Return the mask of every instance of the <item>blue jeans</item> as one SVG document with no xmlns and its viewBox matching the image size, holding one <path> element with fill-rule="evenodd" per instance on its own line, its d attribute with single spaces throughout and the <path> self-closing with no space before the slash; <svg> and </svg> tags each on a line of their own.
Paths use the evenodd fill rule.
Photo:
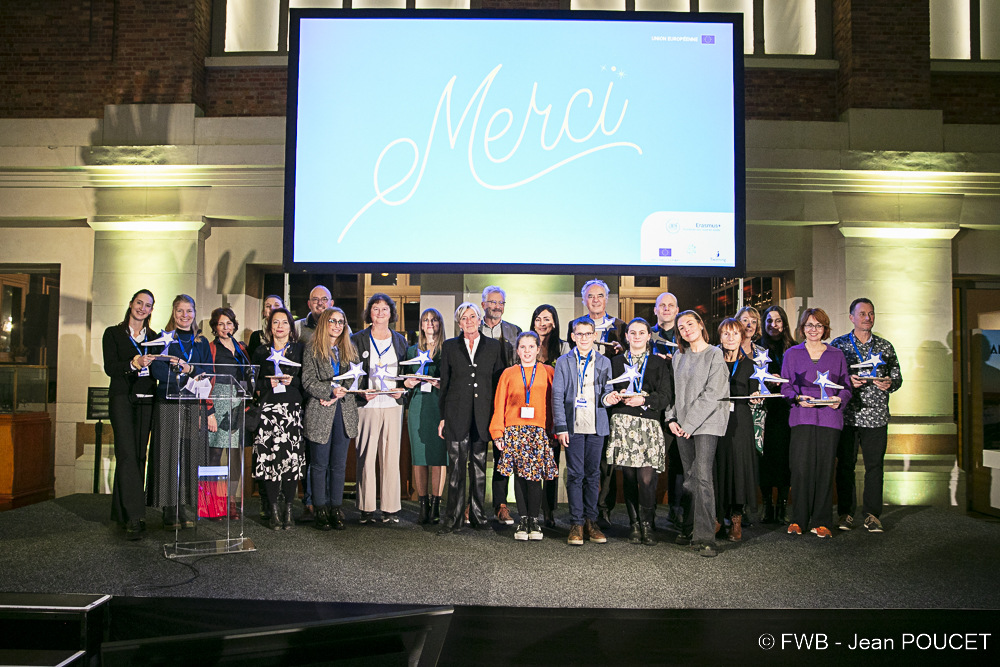
<svg viewBox="0 0 1000 667">
<path fill-rule="evenodd" d="M 566 485 L 570 511 L 570 525 L 583 525 L 585 519 L 596 520 L 598 515 L 597 506 L 600 489 L 600 467 L 604 437 L 592 434 L 570 434 L 569 446 L 565 448 L 566 462 Z"/>
<path fill-rule="evenodd" d="M 342 409 L 338 402 L 332 430 L 326 443 L 307 441 L 311 457 L 308 478 L 311 482 L 312 499 L 315 507 L 332 506 L 338 507 L 342 504 L 345 479 L 346 462 L 350 439 L 346 432 L 342 416 Z"/>
</svg>

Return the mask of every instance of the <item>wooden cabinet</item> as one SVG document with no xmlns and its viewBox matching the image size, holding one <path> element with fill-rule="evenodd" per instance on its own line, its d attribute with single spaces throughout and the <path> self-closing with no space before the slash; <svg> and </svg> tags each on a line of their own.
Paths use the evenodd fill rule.
<svg viewBox="0 0 1000 667">
<path fill-rule="evenodd" d="M 54 497 L 54 465 L 50 416 L 46 411 L 18 414 L 0 414 L 0 510 L 11 509 L 46 500 Z"/>
</svg>

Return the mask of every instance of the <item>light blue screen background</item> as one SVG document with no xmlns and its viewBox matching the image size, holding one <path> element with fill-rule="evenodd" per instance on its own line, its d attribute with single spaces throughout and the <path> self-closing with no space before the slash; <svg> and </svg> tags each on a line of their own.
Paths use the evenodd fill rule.
<svg viewBox="0 0 1000 667">
<path fill-rule="evenodd" d="M 302 19 L 300 43 L 296 159 L 294 262 L 618 264 L 640 264 L 639 229 L 646 217 L 657 211 L 734 213 L 734 139 L 732 26 L 727 24 L 594 21 L 399 19 Z M 439 101 L 450 79 L 456 76 L 450 105 L 453 132 L 480 84 L 500 64 L 476 122 L 472 156 L 481 180 L 501 185 L 519 181 L 576 154 L 611 142 L 629 142 L 642 148 L 614 147 L 590 153 L 515 189 L 491 190 L 475 182 L 468 163 L 470 134 L 483 93 L 476 96 L 451 149 L 444 100 L 419 186 L 406 203 L 393 207 L 378 201 L 362 213 L 338 243 L 347 223 L 375 197 L 374 170 L 379 154 L 393 141 L 407 137 L 417 144 L 419 162 L 406 183 L 384 196 L 395 202 L 409 194 L 420 172 Z M 588 141 L 577 143 L 563 136 L 553 150 L 541 149 L 543 116 L 532 112 L 518 150 L 505 163 L 493 164 L 483 151 L 487 123 L 498 109 L 510 108 L 513 118 L 506 134 L 489 145 L 494 156 L 505 156 L 515 144 L 525 120 L 534 84 L 538 109 L 552 105 L 544 140 L 550 145 L 559 133 L 569 99 L 581 88 L 593 91 L 593 104 L 588 108 L 585 94 L 575 100 L 568 125 L 575 138 L 588 135 L 600 115 L 609 83 L 613 84 L 607 106 L 605 128 L 614 129 L 627 99 L 628 105 L 619 129 L 608 137 L 599 128 Z M 414 148 L 402 142 L 385 153 L 378 180 L 383 191 L 404 177 L 414 161 Z M 723 266 L 734 266 L 734 233 L 731 227 L 705 241 L 720 247 Z M 490 132 L 495 136 L 507 123 L 501 114 Z M 714 35 L 714 44 L 702 44 L 702 35 Z M 663 41 L 687 37 L 695 41 Z"/>
</svg>

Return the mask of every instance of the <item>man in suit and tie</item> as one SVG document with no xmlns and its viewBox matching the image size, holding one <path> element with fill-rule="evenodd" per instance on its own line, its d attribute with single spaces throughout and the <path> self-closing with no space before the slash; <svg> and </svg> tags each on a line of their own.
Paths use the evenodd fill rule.
<svg viewBox="0 0 1000 667">
<path fill-rule="evenodd" d="M 504 368 L 500 341 L 480 335 L 482 314 L 478 306 L 465 301 L 456 309 L 455 316 L 461 331 L 459 336 L 446 340 L 442 347 L 440 370 L 440 410 L 442 419 L 439 425 L 439 435 L 446 441 L 449 456 L 448 503 L 439 534 L 447 534 L 463 527 L 465 505 L 466 468 L 471 478 L 471 496 L 470 521 L 479 528 L 488 528 L 488 519 L 485 513 L 486 455 L 494 402 L 494 390 Z"/>
</svg>

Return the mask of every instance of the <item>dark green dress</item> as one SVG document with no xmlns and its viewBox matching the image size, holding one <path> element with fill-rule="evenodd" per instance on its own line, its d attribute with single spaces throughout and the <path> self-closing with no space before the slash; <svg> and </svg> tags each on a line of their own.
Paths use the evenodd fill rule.
<svg viewBox="0 0 1000 667">
<path fill-rule="evenodd" d="M 429 392 L 422 391 L 420 385 L 412 389 L 409 403 L 408 426 L 412 465 L 417 466 L 448 466 L 446 443 L 438 434 L 438 428 L 441 419 L 439 405 L 439 390 L 435 387 Z M 425 369 L 425 374 L 440 377 L 440 351 Z M 415 359 L 419 351 L 417 345 L 408 347 L 405 359 Z M 402 366 L 399 374 L 411 374 L 417 372 L 419 366 Z"/>
</svg>

